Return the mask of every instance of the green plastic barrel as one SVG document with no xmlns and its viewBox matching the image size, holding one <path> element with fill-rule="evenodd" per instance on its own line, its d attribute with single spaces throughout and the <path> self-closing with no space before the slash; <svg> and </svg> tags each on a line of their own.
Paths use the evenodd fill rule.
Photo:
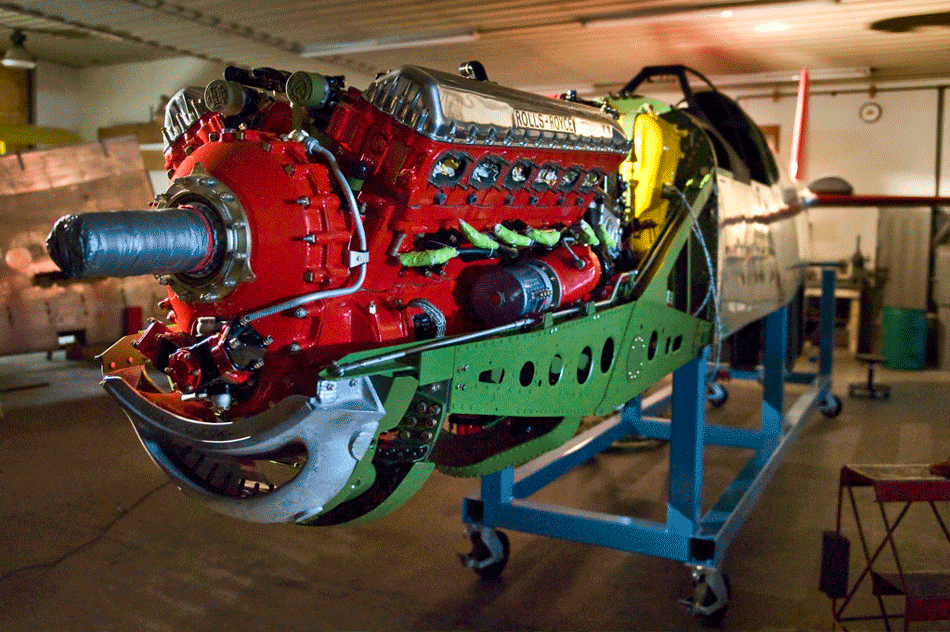
<svg viewBox="0 0 950 632">
<path fill-rule="evenodd" d="M 882 355 L 885 359 L 883 365 L 889 369 L 908 370 L 920 370 L 924 368 L 926 352 L 927 330 L 926 312 L 922 310 L 887 307 L 883 307 L 881 312 L 883 329 L 882 336 Z"/>
</svg>

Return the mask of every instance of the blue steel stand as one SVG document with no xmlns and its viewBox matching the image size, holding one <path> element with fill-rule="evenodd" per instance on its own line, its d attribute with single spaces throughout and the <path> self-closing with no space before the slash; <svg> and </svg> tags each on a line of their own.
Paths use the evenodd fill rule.
<svg viewBox="0 0 950 632">
<path fill-rule="evenodd" d="M 673 384 L 641 400 L 640 396 L 627 403 L 621 415 L 583 432 L 561 447 L 516 469 L 510 468 L 482 477 L 480 499 L 465 498 L 461 512 L 470 534 L 482 540 L 492 558 L 465 561 L 471 567 L 505 564 L 508 551 L 500 551 L 494 528 L 504 528 L 681 561 L 695 568 L 694 579 L 708 584 L 704 589 L 718 594 L 716 604 L 693 603 L 693 613 L 703 617 L 724 608 L 727 595 L 718 568 L 728 548 L 812 412 L 819 408 L 829 418 L 840 411 L 840 400 L 831 393 L 835 269 L 825 265 L 822 274 L 820 358 L 818 372 L 786 374 L 787 306 L 766 316 L 766 347 L 762 373 L 754 372 L 754 379 L 763 379 L 762 424 L 760 429 L 743 429 L 705 423 L 709 350 L 673 372 Z M 666 523 L 559 506 L 527 500 L 529 496 L 632 432 L 646 437 L 670 440 L 668 506 Z M 704 472 L 703 450 L 707 444 L 757 450 L 710 510 L 702 515 L 701 506 Z M 812 384 L 783 416 L 785 382 Z M 652 417 L 672 405 L 671 420 Z"/>
</svg>

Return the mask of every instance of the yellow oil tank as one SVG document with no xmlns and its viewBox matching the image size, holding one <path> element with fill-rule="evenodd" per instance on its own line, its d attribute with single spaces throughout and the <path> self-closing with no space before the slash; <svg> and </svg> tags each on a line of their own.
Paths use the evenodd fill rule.
<svg viewBox="0 0 950 632">
<path fill-rule="evenodd" d="M 629 248 L 639 256 L 643 256 L 653 244 L 665 219 L 669 203 L 661 196 L 664 184 L 673 184 L 678 164 L 682 157 L 681 142 L 686 133 L 660 117 L 649 108 L 645 108 L 635 114 L 632 127 L 633 145 L 629 158 L 621 164 L 621 177 L 627 184 L 625 204 L 628 220 L 636 219 L 642 229 L 634 232 L 628 243 Z"/>
</svg>

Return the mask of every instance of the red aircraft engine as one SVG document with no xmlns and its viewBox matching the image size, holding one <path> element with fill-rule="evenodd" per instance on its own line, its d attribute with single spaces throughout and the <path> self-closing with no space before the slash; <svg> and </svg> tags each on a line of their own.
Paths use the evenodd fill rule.
<svg viewBox="0 0 950 632">
<path fill-rule="evenodd" d="M 51 256 L 71 276 L 123 276 L 153 272 L 168 289 L 169 325 L 153 321 L 133 345 L 175 386 L 171 393 L 136 390 L 177 421 L 155 422 L 172 435 L 183 418 L 216 427 L 264 413 L 289 396 L 320 392 L 319 370 L 353 352 L 485 329 L 587 299 L 602 285 L 602 254 L 590 246 L 619 240 L 618 221 L 602 206 L 604 176 L 615 173 L 630 145 L 611 116 L 589 106 L 532 95 L 487 82 L 414 67 L 404 67 L 379 77 L 365 92 L 343 88 L 342 78 L 262 69 L 247 72 L 232 68 L 205 90 L 180 91 L 166 108 L 166 163 L 172 183 L 153 210 L 87 214 L 62 218 L 49 237 Z M 221 494 L 241 495 L 245 491 L 222 485 Z"/>
</svg>

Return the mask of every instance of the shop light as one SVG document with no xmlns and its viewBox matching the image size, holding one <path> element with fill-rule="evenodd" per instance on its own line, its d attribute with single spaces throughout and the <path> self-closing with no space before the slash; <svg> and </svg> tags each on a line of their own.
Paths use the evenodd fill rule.
<svg viewBox="0 0 950 632">
<path fill-rule="evenodd" d="M 36 66 L 36 59 L 24 48 L 25 35 L 19 30 L 14 30 L 10 37 L 11 45 L 0 60 L 0 64 L 6 67 L 20 69 L 34 69 Z"/>
<path fill-rule="evenodd" d="M 619 28 L 662 21 L 671 21 L 688 19 L 693 20 L 738 18 L 755 10 L 773 12 L 781 10 L 796 10 L 817 7 L 825 7 L 836 4 L 836 0 L 804 0 L 797 2 L 786 0 L 748 0 L 707 4 L 677 4 L 643 9 L 627 13 L 584 19 L 580 21 L 585 28 L 597 29 L 610 28 Z"/>
<path fill-rule="evenodd" d="M 729 86 L 752 85 L 787 83 L 797 83 L 800 78 L 800 71 L 788 70 L 736 75 L 709 76 L 710 81 L 715 85 L 722 87 Z M 852 68 L 825 68 L 809 69 L 809 78 L 813 81 L 828 81 L 862 79 L 870 78 L 872 72 L 870 67 L 856 67 Z"/>
<path fill-rule="evenodd" d="M 755 30 L 760 33 L 774 33 L 784 31 L 789 29 L 789 25 L 785 23 L 776 21 L 774 22 L 769 22 L 761 24 L 755 27 Z"/>
<path fill-rule="evenodd" d="M 481 37 L 477 31 L 466 33 L 415 39 L 374 39 L 351 42 L 343 42 L 331 45 L 305 46 L 299 54 L 303 57 L 324 57 L 349 54 L 367 53 L 391 50 L 426 47 L 449 44 L 468 43 L 476 41 Z"/>
</svg>

